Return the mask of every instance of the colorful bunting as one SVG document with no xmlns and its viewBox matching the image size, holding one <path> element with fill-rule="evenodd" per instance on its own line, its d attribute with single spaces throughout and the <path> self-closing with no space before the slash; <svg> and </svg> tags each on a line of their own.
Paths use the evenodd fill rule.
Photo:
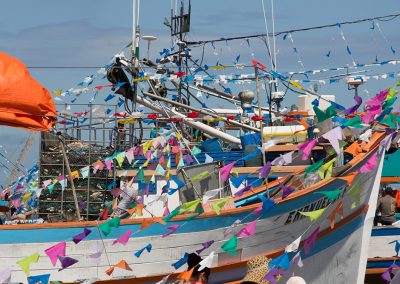
<svg viewBox="0 0 400 284">
<path fill-rule="evenodd" d="M 212 209 L 218 214 L 216 215 L 220 215 L 222 209 L 225 205 L 225 204 L 232 198 L 228 196 L 213 203 L 211 207 L 212 207 Z"/>
<path fill-rule="evenodd" d="M 221 247 L 221 249 L 229 254 L 233 254 L 233 255 L 237 254 L 237 236 L 233 236 L 233 237 L 224 243 Z"/>
<path fill-rule="evenodd" d="M 179 229 L 180 225 L 176 224 L 168 226 L 168 229 L 171 230 L 167 233 L 162 235 L 162 238 L 164 238 L 168 236 L 173 234 Z"/>
<path fill-rule="evenodd" d="M 203 251 L 210 247 L 210 246 L 216 241 L 212 240 L 204 243 L 202 243 L 202 248 L 197 250 L 196 249 L 196 253 L 200 255 Z"/>
<path fill-rule="evenodd" d="M 269 268 L 279 268 L 285 270 L 289 269 L 290 265 L 289 257 L 287 252 L 284 253 L 278 257 L 269 262 L 269 265 L 268 263 Z"/>
<path fill-rule="evenodd" d="M 18 261 L 17 263 L 25 273 L 25 274 L 29 276 L 30 274 L 30 267 L 31 263 L 37 263 L 38 261 L 40 256 L 39 253 L 35 253 L 23 259 Z"/>
<path fill-rule="evenodd" d="M 148 250 L 146 251 L 150 253 L 152 249 L 152 245 L 150 244 L 149 244 L 147 245 L 141 249 L 137 251 L 134 255 L 138 258 L 140 257 L 144 250 Z"/>
<path fill-rule="evenodd" d="M 319 233 L 320 227 L 318 226 L 308 237 L 304 242 L 304 249 L 306 254 L 308 254 L 310 251 L 311 247 L 315 245 L 317 240 L 317 237 Z"/>
<path fill-rule="evenodd" d="M 132 233 L 132 230 L 128 230 L 128 231 L 113 241 L 112 245 L 115 245 L 117 243 L 121 243 L 119 244 L 125 245 L 127 244 Z"/>
<path fill-rule="evenodd" d="M 188 259 L 189 254 L 187 253 L 185 253 L 183 257 L 176 262 L 171 265 L 177 270 L 178 269 L 186 263 Z"/>
<path fill-rule="evenodd" d="M 84 228 L 84 232 L 83 232 L 79 234 L 74 236 L 72 240 L 75 244 L 77 244 L 89 235 L 92 231 L 90 229 L 86 228 Z"/>
<path fill-rule="evenodd" d="M 306 142 L 298 147 L 298 149 L 302 151 L 303 155 L 302 156 L 302 160 L 307 160 L 310 155 L 312 150 L 315 146 L 317 144 L 317 140 L 316 139 L 312 139 L 312 140 Z"/>
<path fill-rule="evenodd" d="M 205 172 L 202 172 L 195 176 L 191 178 L 191 181 L 194 182 L 201 180 L 202 180 L 210 175 L 211 174 L 207 171 L 203 171 Z"/>
<path fill-rule="evenodd" d="M 198 265 L 199 265 L 198 271 L 201 271 L 206 268 L 211 268 L 213 262 L 214 256 L 214 251 L 212 251 L 208 256 L 201 261 L 200 262 Z"/>
<path fill-rule="evenodd" d="M 340 217 L 342 219 L 344 218 L 343 207 L 343 201 L 339 202 L 333 211 L 329 214 L 328 218 L 330 221 L 330 227 L 332 231 L 334 229 L 335 221 L 335 217 L 337 213 Z"/>
<path fill-rule="evenodd" d="M 27 278 L 28 282 L 28 284 L 48 284 L 49 282 L 50 274 L 42 274 L 44 275 L 31 276 Z M 9 282 L 0 282 L 1 283 L 7 283 Z M 1 278 L 0 280 L 1 281 Z"/>
<path fill-rule="evenodd" d="M 266 161 L 268 162 L 260 169 L 256 171 L 260 172 L 260 176 L 263 178 L 268 178 L 269 173 L 270 175 L 271 167 L 271 163 L 270 161 Z"/>
<path fill-rule="evenodd" d="M 230 173 L 236 162 L 233 162 L 221 168 L 220 169 L 219 171 L 221 180 L 223 181 L 221 182 L 225 182 L 229 177 Z"/>
<path fill-rule="evenodd" d="M 107 236 L 111 231 L 111 229 L 112 227 L 117 228 L 119 226 L 120 222 L 120 218 L 118 217 L 114 217 L 114 218 L 100 224 L 99 227 L 99 228 L 104 235 Z"/>
<path fill-rule="evenodd" d="M 372 171 L 373 169 L 377 167 L 377 152 L 375 152 L 367 161 L 360 169 L 359 172 L 363 173 L 367 173 Z"/>
<path fill-rule="evenodd" d="M 255 233 L 257 220 L 255 220 L 251 222 L 246 226 L 244 227 L 239 231 L 235 234 L 238 237 L 242 237 L 242 238 L 251 236 L 255 236 L 257 234 Z"/>
<path fill-rule="evenodd" d="M 73 258 L 59 255 L 58 258 L 60 261 L 62 267 L 57 271 L 61 271 L 69 267 L 78 262 L 79 261 Z"/>
<path fill-rule="evenodd" d="M 313 222 L 320 218 L 326 209 L 327 208 L 323 208 L 321 209 L 308 212 L 297 211 L 301 214 L 310 218 L 311 222 Z"/>
<path fill-rule="evenodd" d="M 53 266 L 53 267 L 56 266 L 57 260 L 58 260 L 58 256 L 65 256 L 66 254 L 66 243 L 67 242 L 63 241 L 45 250 L 45 252 L 48 256 L 50 259 Z"/>
</svg>

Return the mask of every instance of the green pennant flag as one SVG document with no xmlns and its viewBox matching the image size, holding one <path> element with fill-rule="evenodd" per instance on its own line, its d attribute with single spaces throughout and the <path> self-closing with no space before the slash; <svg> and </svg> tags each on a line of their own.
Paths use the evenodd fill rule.
<svg viewBox="0 0 400 284">
<path fill-rule="evenodd" d="M 134 168 L 139 161 L 140 160 L 137 160 L 132 163 L 131 168 Z"/>
<path fill-rule="evenodd" d="M 326 179 L 331 177 L 333 166 L 333 164 L 336 160 L 336 158 L 333 158 L 333 159 L 324 164 L 318 169 L 318 173 L 321 179 Z"/>
<path fill-rule="evenodd" d="M 55 186 L 54 182 L 53 184 L 52 184 L 47 187 L 50 193 L 52 193 Z"/>
<path fill-rule="evenodd" d="M 397 99 L 397 97 L 394 97 L 390 99 L 385 101 L 382 106 L 382 110 L 383 108 L 384 110 L 391 107 L 396 101 Z"/>
<path fill-rule="evenodd" d="M 321 209 L 308 212 L 297 211 L 301 214 L 310 218 L 311 222 L 313 222 L 322 216 L 322 215 L 326 209 L 327 208 L 323 208 Z"/>
<path fill-rule="evenodd" d="M 144 180 L 144 171 L 142 167 L 140 167 L 138 173 L 137 172 L 137 177 L 138 181 L 143 182 Z"/>
<path fill-rule="evenodd" d="M 388 114 L 381 122 L 381 124 L 383 124 L 387 125 L 392 128 L 396 128 L 396 123 L 395 125 L 394 121 L 397 120 L 395 116 L 392 114 Z"/>
<path fill-rule="evenodd" d="M 219 200 L 212 204 L 212 209 L 218 214 L 216 215 L 220 215 L 221 211 L 221 210 L 224 206 L 231 198 L 230 196 L 224 198 Z"/>
<path fill-rule="evenodd" d="M 312 165 L 305 168 L 305 175 L 303 176 L 307 177 L 307 175 L 318 170 L 323 164 L 324 160 L 322 158 L 321 160 L 316 163 L 315 163 Z"/>
<path fill-rule="evenodd" d="M 199 174 L 191 178 L 191 181 L 194 182 L 201 180 L 210 175 L 211 174 L 207 171 L 203 171 L 205 172 L 202 172 Z"/>
<path fill-rule="evenodd" d="M 199 204 L 200 204 L 201 200 L 202 199 L 195 199 L 197 200 L 190 201 L 182 204 L 179 209 L 179 214 L 185 213 L 188 212 L 194 212 Z"/>
<path fill-rule="evenodd" d="M 183 157 L 180 157 L 177 167 L 178 170 L 184 167 L 185 165 L 184 166 L 184 162 L 182 158 Z"/>
<path fill-rule="evenodd" d="M 330 202 L 332 202 L 343 192 L 340 190 L 334 190 L 330 191 L 321 191 L 313 193 L 315 194 L 322 194 L 326 196 Z"/>
<path fill-rule="evenodd" d="M 361 119 L 360 115 L 358 115 L 346 121 L 343 125 L 343 126 L 348 127 L 359 128 L 363 128 L 363 126 L 361 124 Z"/>
<path fill-rule="evenodd" d="M 354 201 L 351 206 L 352 209 L 358 206 L 359 206 L 360 202 L 361 194 L 361 179 L 358 179 L 356 183 L 353 183 L 351 187 L 348 191 L 348 194 L 352 196 L 354 199 Z"/>
<path fill-rule="evenodd" d="M 111 231 L 112 226 L 113 227 L 117 228 L 119 226 L 120 222 L 120 217 L 114 217 L 114 218 L 109 220 L 105 222 L 100 224 L 99 227 L 99 228 L 103 233 L 106 237 Z"/>
<path fill-rule="evenodd" d="M 320 122 L 327 120 L 327 119 L 336 115 L 336 111 L 334 106 L 332 105 L 328 107 L 325 112 L 318 108 L 319 107 L 314 106 L 313 109 L 317 117 L 319 123 Z"/>
<path fill-rule="evenodd" d="M 168 222 L 173 218 L 179 214 L 180 209 L 178 208 L 174 209 L 171 213 L 170 211 L 170 214 L 162 219 L 166 222 Z"/>
<path fill-rule="evenodd" d="M 194 146 L 191 151 L 194 156 L 197 156 L 202 152 L 201 149 L 196 146 Z"/>
<path fill-rule="evenodd" d="M 204 211 L 202 207 L 200 207 L 202 206 L 198 207 L 197 212 L 197 214 L 190 216 L 186 218 L 186 221 L 190 221 L 196 218 L 202 214 L 203 212 L 204 214 Z"/>
<path fill-rule="evenodd" d="M 122 167 L 123 161 L 124 163 L 125 156 L 125 152 L 122 152 L 118 153 L 115 157 L 115 158 L 117 161 L 119 166 Z"/>
<path fill-rule="evenodd" d="M 237 236 L 233 236 L 233 237 L 224 243 L 220 248 L 229 254 L 237 255 Z"/>
</svg>

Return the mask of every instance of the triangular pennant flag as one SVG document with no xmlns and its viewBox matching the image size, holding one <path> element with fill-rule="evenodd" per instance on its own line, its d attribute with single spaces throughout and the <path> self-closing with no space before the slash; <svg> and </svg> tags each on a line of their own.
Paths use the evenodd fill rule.
<svg viewBox="0 0 400 284">
<path fill-rule="evenodd" d="M 358 207 L 360 203 L 361 185 L 361 179 L 358 179 L 356 183 L 350 187 L 350 188 L 347 193 L 353 197 L 354 201 L 351 206 L 352 209 Z"/>
<path fill-rule="evenodd" d="M 85 167 L 80 169 L 80 173 L 82 178 L 87 178 L 89 174 L 89 168 L 90 170 L 89 166 L 87 166 Z"/>
<path fill-rule="evenodd" d="M 113 266 L 116 268 L 117 267 L 124 270 L 131 271 L 132 271 L 132 270 L 128 264 L 125 260 L 122 260 Z"/>
<path fill-rule="evenodd" d="M 151 157 L 147 158 L 147 160 L 145 161 L 146 162 L 142 164 L 141 168 L 144 168 L 148 166 L 151 160 Z"/>
<path fill-rule="evenodd" d="M 105 164 L 108 171 L 110 172 L 112 169 L 111 167 L 113 162 L 112 160 L 105 160 L 104 163 Z"/>
<path fill-rule="evenodd" d="M 195 267 L 194 267 L 189 270 L 181 273 L 177 276 L 177 278 L 185 281 L 189 281 L 192 276 L 192 275 L 194 271 Z"/>
<path fill-rule="evenodd" d="M 237 236 L 233 236 L 233 237 L 224 243 L 220 248 L 229 254 L 237 254 Z"/>
<path fill-rule="evenodd" d="M 343 201 L 339 202 L 333 211 L 329 214 L 328 218 L 330 221 L 330 227 L 332 230 L 334 229 L 335 219 L 336 214 L 338 214 L 342 220 L 344 218 L 343 207 Z"/>
<path fill-rule="evenodd" d="M 112 245 L 116 244 L 117 243 L 121 243 L 119 244 L 125 245 L 127 244 L 132 233 L 132 230 L 128 230 L 128 231 L 113 241 Z"/>
<path fill-rule="evenodd" d="M 49 282 L 50 274 L 43 274 L 41 275 L 31 276 L 27 278 L 28 282 L 28 284 L 48 284 Z M 7 283 L 9 282 L 0 282 L 1 283 Z M 1 278 L 0 280 L 1 281 Z"/>
<path fill-rule="evenodd" d="M 213 203 L 211 207 L 212 207 L 212 209 L 218 214 L 216 215 L 220 215 L 221 211 L 221 210 L 225 205 L 232 197 L 228 196 Z"/>
<path fill-rule="evenodd" d="M 78 262 L 79 261 L 75 259 L 70 257 L 62 256 L 59 255 L 58 258 L 60 261 L 62 267 L 57 271 L 61 271 L 69 267 Z"/>
<path fill-rule="evenodd" d="M 326 179 L 331 177 L 332 173 L 333 165 L 336 160 L 336 158 L 333 158 L 333 159 L 324 164 L 318 169 L 318 173 L 321 179 Z"/>
<path fill-rule="evenodd" d="M 203 163 L 210 163 L 214 161 L 214 159 L 212 157 L 205 153 L 205 162 Z"/>
<path fill-rule="evenodd" d="M 211 268 L 213 262 L 214 256 L 214 251 L 212 251 L 208 256 L 201 261 L 200 261 L 198 265 L 199 265 L 198 271 L 201 271 L 207 267 L 207 268 Z"/>
<path fill-rule="evenodd" d="M 93 172 L 95 175 L 98 170 L 102 171 L 104 169 L 104 165 L 102 161 L 98 160 L 92 164 L 93 170 Z"/>
<path fill-rule="evenodd" d="M 17 263 L 25 273 L 25 274 L 29 276 L 30 274 L 30 267 L 31 263 L 37 263 L 39 259 L 40 256 L 39 253 L 35 253 L 23 259 L 18 261 Z"/>
<path fill-rule="evenodd" d="M 237 161 L 233 162 L 219 169 L 221 170 L 219 170 L 220 176 L 222 181 L 225 182 L 229 177 L 230 173 L 236 162 Z"/>
<path fill-rule="evenodd" d="M 66 243 L 67 242 L 63 241 L 45 250 L 45 252 L 48 256 L 50 259 L 53 266 L 53 267 L 56 266 L 57 260 L 58 260 L 58 256 L 65 256 L 66 254 Z"/>
<path fill-rule="evenodd" d="M 145 249 L 146 250 L 149 252 L 150 252 L 152 248 L 152 246 L 153 245 L 149 244 L 147 245 L 141 249 L 137 251 L 134 255 L 139 258 Z"/>
<path fill-rule="evenodd" d="M 308 237 L 304 242 L 304 249 L 306 254 L 308 254 L 310 251 L 311 247 L 315 245 L 317 240 L 317 235 L 318 237 L 320 227 L 318 226 Z"/>
<path fill-rule="evenodd" d="M 178 170 L 184 167 L 185 166 L 184 162 L 182 158 L 182 155 L 179 159 L 179 161 L 177 167 Z"/>
<path fill-rule="evenodd" d="M 321 191 L 313 193 L 315 194 L 322 194 L 326 196 L 330 202 L 332 202 L 343 192 L 340 190 L 334 190 L 330 191 Z"/>
<path fill-rule="evenodd" d="M 157 164 L 157 166 L 155 170 L 155 173 L 162 176 L 165 176 L 166 172 L 164 168 L 159 164 Z"/>
<path fill-rule="evenodd" d="M 202 152 L 201 149 L 196 146 L 194 146 L 191 151 L 194 156 L 197 156 Z"/>
<path fill-rule="evenodd" d="M 176 262 L 171 265 L 172 266 L 177 270 L 178 269 L 186 263 L 188 259 L 189 254 L 187 253 L 185 253 L 183 257 Z"/>
<path fill-rule="evenodd" d="M 204 243 L 202 243 L 202 248 L 198 250 L 196 250 L 196 253 L 200 255 L 203 251 L 210 247 L 210 246 L 216 241 L 212 240 Z"/>
<path fill-rule="evenodd" d="M 113 272 L 115 268 L 113 265 L 112 267 L 108 268 L 105 272 L 106 274 L 110 276 Z"/>
<path fill-rule="evenodd" d="M 72 239 L 75 244 L 77 244 L 89 235 L 92 231 L 90 229 L 86 228 L 84 228 L 84 232 L 83 232 L 79 234 L 74 236 L 73 239 Z"/>
<path fill-rule="evenodd" d="M 201 200 L 199 199 L 195 199 L 197 200 L 190 201 L 182 204 L 179 208 L 179 214 L 185 213 L 188 212 L 194 212 L 199 204 L 200 204 Z"/>
<path fill-rule="evenodd" d="M 0 283 L 7 284 L 9 284 L 11 281 L 11 272 L 10 268 L 3 268 L 5 269 L 0 269 Z M 29 278 L 28 276 L 28 280 L 29 282 Z"/>
<path fill-rule="evenodd" d="M 302 156 L 302 160 L 307 160 L 310 155 L 312 150 L 315 146 L 317 144 L 317 140 L 316 139 L 312 139 L 312 140 L 306 142 L 298 147 L 298 149 L 302 151 L 303 155 Z"/>
<path fill-rule="evenodd" d="M 393 244 L 394 242 L 395 246 L 396 257 L 399 257 L 400 247 L 400 242 L 397 240 L 390 242 L 387 244 Z"/>
<path fill-rule="evenodd" d="M 114 227 L 118 227 L 120 223 L 120 217 L 114 217 L 114 218 L 102 223 L 99 225 L 99 229 L 101 230 L 103 234 L 107 236 L 111 231 L 111 228 Z"/>
<path fill-rule="evenodd" d="M 205 178 L 211 174 L 207 171 L 204 171 L 195 176 L 191 178 L 191 181 L 194 182 L 201 180 Z"/>
<path fill-rule="evenodd" d="M 377 152 L 375 152 L 360 169 L 359 172 L 363 173 L 367 173 L 372 171 L 373 169 L 377 167 Z"/>
<path fill-rule="evenodd" d="M 281 188 L 282 192 L 282 199 L 284 199 L 294 192 L 296 189 L 295 187 L 287 186 L 286 186 L 281 183 L 279 183 L 279 187 Z"/>
<path fill-rule="evenodd" d="M 353 182 L 355 178 L 359 173 L 360 172 L 354 172 L 350 173 L 346 176 L 342 176 L 338 177 L 338 179 L 345 180 L 347 182 L 347 186 L 350 186 Z"/>
<path fill-rule="evenodd" d="M 134 158 L 134 156 L 133 149 L 130 149 L 125 152 L 125 157 L 126 157 L 129 164 L 132 164 L 132 162 Z"/>
<path fill-rule="evenodd" d="M 300 244 L 301 238 L 301 236 L 299 237 L 290 244 L 286 246 L 285 251 L 285 252 L 289 253 L 292 252 L 296 252 L 298 249 Z"/>
<path fill-rule="evenodd" d="M 163 238 L 168 236 L 174 233 L 179 229 L 180 225 L 176 224 L 168 226 L 168 229 L 171 230 L 167 233 L 162 235 Z"/>
<path fill-rule="evenodd" d="M 273 200 L 264 196 L 265 195 L 259 195 L 259 197 L 262 202 L 262 208 L 261 206 L 262 212 L 263 214 L 267 213 L 272 207 L 276 205 L 276 202 Z"/>
<path fill-rule="evenodd" d="M 320 218 L 326 209 L 327 208 L 323 208 L 321 209 L 308 212 L 297 211 L 301 214 L 310 218 L 311 222 L 313 222 Z"/>
<path fill-rule="evenodd" d="M 246 226 L 244 227 L 239 231 L 236 234 L 237 237 L 245 237 L 254 236 L 257 234 L 255 233 L 257 220 L 255 220 L 251 222 Z"/>
<path fill-rule="evenodd" d="M 264 277 L 263 279 L 268 281 L 269 284 L 277 284 L 277 278 L 280 277 L 285 274 L 285 271 L 276 269 L 271 269 Z"/>
<path fill-rule="evenodd" d="M 144 176 L 144 171 L 142 167 L 140 167 L 137 174 L 137 180 L 141 182 L 145 181 L 144 180 L 145 174 Z"/>
<path fill-rule="evenodd" d="M 245 174 L 247 175 L 243 175 L 236 178 L 232 178 L 231 176 L 230 181 L 236 189 L 237 188 L 249 177 L 249 174 Z"/>
<path fill-rule="evenodd" d="M 206 192 L 203 194 L 202 203 L 204 204 L 208 202 L 208 200 L 216 196 L 223 188 L 220 188 L 216 189 L 210 190 Z"/>
<path fill-rule="evenodd" d="M 268 161 L 263 167 L 257 170 L 260 174 L 261 177 L 264 178 L 268 178 L 268 176 L 271 170 L 271 162 Z"/>
<path fill-rule="evenodd" d="M 290 265 L 289 257 L 287 252 L 284 253 L 278 257 L 270 261 L 268 265 L 270 269 L 271 268 L 279 268 L 285 270 L 289 269 Z"/>
<path fill-rule="evenodd" d="M 305 168 L 305 177 L 307 177 L 307 175 L 318 170 L 323 164 L 324 160 L 322 158 L 321 160 L 316 163 L 315 163 L 312 165 Z"/>
</svg>

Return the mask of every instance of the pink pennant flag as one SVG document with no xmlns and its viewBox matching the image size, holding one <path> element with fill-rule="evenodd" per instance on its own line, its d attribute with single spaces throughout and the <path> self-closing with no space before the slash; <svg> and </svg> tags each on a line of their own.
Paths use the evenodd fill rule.
<svg viewBox="0 0 400 284">
<path fill-rule="evenodd" d="M 133 148 L 129 149 L 126 152 L 125 156 L 127 159 L 129 163 L 130 164 L 131 164 L 134 158 Z"/>
<path fill-rule="evenodd" d="M 312 140 L 306 142 L 298 147 L 298 149 L 302 151 L 303 155 L 302 156 L 302 160 L 307 160 L 310 155 L 312 150 L 317 143 L 317 141 L 316 139 L 312 139 Z"/>
<path fill-rule="evenodd" d="M 318 226 L 308 237 L 304 242 L 304 245 L 305 253 L 308 254 L 312 246 L 315 246 L 317 239 L 317 237 L 319 233 L 320 227 Z"/>
<path fill-rule="evenodd" d="M 95 175 L 98 170 L 102 171 L 104 169 L 104 165 L 102 161 L 99 160 L 97 161 L 96 162 L 92 164 L 93 170 L 93 172 Z"/>
<path fill-rule="evenodd" d="M 168 236 L 176 232 L 177 230 L 177 229 L 181 226 L 176 224 L 174 225 L 168 226 L 168 229 L 171 230 L 167 233 L 161 236 L 163 237 L 163 238 Z"/>
<path fill-rule="evenodd" d="M 105 160 L 104 162 L 108 171 L 111 171 L 112 160 Z"/>
<path fill-rule="evenodd" d="M 48 179 L 48 180 L 43 181 L 42 188 L 46 188 L 48 186 L 52 183 L 52 179 Z"/>
<path fill-rule="evenodd" d="M 168 207 L 165 207 L 163 214 L 163 217 L 170 215 L 170 211 Z"/>
<path fill-rule="evenodd" d="M 151 158 L 152 152 L 150 149 L 149 151 L 147 151 L 144 155 L 145 158 L 147 159 Z"/>
<path fill-rule="evenodd" d="M 233 162 L 221 168 L 220 169 L 220 176 L 222 181 L 225 182 L 229 177 L 231 171 L 234 166 L 234 165 L 236 162 L 237 161 Z"/>
<path fill-rule="evenodd" d="M 256 233 L 255 232 L 257 220 L 251 221 L 248 225 L 243 228 L 237 233 L 236 234 L 237 237 L 244 237 L 255 236 Z"/>
<path fill-rule="evenodd" d="M 130 230 L 128 231 L 113 241 L 112 245 L 117 244 L 115 243 L 119 243 L 123 245 L 126 245 L 129 240 L 130 237 L 132 233 L 132 230 Z"/>
<path fill-rule="evenodd" d="M 261 214 L 263 210 L 262 206 L 257 207 L 254 211 L 253 209 L 252 214 L 257 216 L 261 215 Z"/>
<path fill-rule="evenodd" d="M 19 209 L 19 206 L 20 208 L 22 198 L 15 198 L 17 199 L 12 199 L 11 201 L 15 209 Z"/>
<path fill-rule="evenodd" d="M 45 250 L 45 252 L 48 256 L 50 259 L 53 266 L 57 266 L 56 265 L 58 259 L 58 256 L 65 256 L 66 254 L 66 241 L 63 241 Z"/>
<path fill-rule="evenodd" d="M 377 152 L 375 152 L 368 160 L 360 169 L 359 172 L 363 173 L 367 173 L 372 171 L 373 169 L 377 167 Z"/>
</svg>

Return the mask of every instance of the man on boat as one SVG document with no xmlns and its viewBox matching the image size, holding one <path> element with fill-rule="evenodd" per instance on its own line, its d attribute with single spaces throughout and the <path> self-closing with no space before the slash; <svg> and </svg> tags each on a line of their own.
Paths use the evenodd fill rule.
<svg viewBox="0 0 400 284">
<path fill-rule="evenodd" d="M 386 187 L 382 196 L 382 197 L 379 198 L 377 206 L 377 214 L 374 220 L 374 224 L 375 226 L 379 223 L 383 225 L 391 225 L 396 221 L 395 212 L 396 214 L 397 203 L 396 199 L 393 196 L 393 189 L 390 187 Z"/>
</svg>

